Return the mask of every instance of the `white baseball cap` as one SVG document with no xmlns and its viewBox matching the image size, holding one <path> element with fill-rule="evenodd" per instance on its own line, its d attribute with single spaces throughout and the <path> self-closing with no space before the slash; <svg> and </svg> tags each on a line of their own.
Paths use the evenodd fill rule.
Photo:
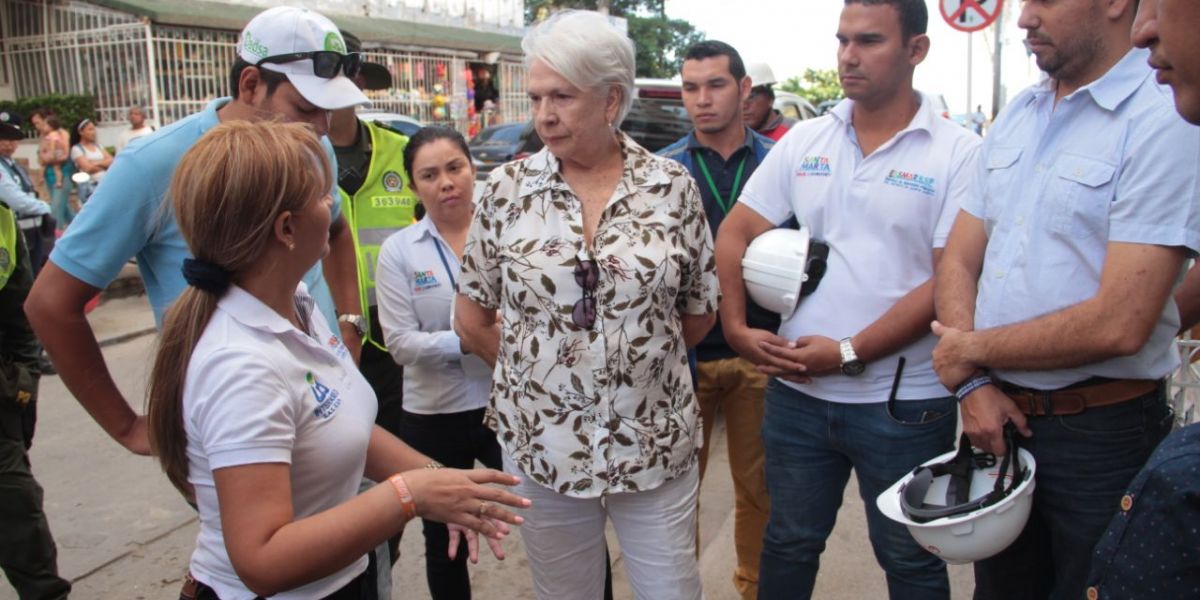
<svg viewBox="0 0 1200 600">
<path fill-rule="evenodd" d="M 312 58 L 280 63 L 259 63 L 265 59 L 289 54 L 328 51 L 346 54 L 345 43 L 336 25 L 323 15 L 305 8 L 280 6 L 259 13 L 242 29 L 237 46 L 238 56 L 247 63 L 285 75 L 303 97 L 317 107 L 327 110 L 335 110 L 358 105 L 369 105 L 369 100 L 341 70 L 332 78 L 318 77 L 315 72 Z"/>
</svg>

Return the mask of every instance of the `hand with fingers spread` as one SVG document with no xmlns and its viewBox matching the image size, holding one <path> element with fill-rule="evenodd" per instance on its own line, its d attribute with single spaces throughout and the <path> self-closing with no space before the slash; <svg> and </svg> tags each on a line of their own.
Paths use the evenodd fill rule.
<svg viewBox="0 0 1200 600">
<path fill-rule="evenodd" d="M 1010 398 L 993 385 L 986 385 L 967 395 L 961 402 L 961 409 L 963 432 L 967 434 L 974 446 L 980 449 L 1001 456 L 1006 450 L 1003 433 L 1004 425 L 1008 422 L 1013 422 L 1019 433 L 1025 437 L 1031 437 L 1032 433 L 1028 426 L 1027 418 Z"/>
<path fill-rule="evenodd" d="M 420 469 L 404 473 L 404 477 L 412 494 L 418 517 L 449 524 L 455 524 L 498 541 L 510 532 L 508 524 L 521 525 L 523 518 L 505 509 L 501 505 L 527 509 L 531 504 L 530 500 L 486 484 L 516 485 L 519 481 L 517 477 L 491 469 L 460 470 L 456 469 Z"/>
<path fill-rule="evenodd" d="M 465 538 L 467 542 L 468 558 L 472 564 L 478 564 L 479 547 L 478 542 L 478 535 L 476 531 L 457 524 L 448 524 L 449 537 L 448 556 L 453 561 L 457 556 L 460 539 Z M 485 537 L 488 546 L 497 560 L 504 560 L 506 555 L 501 544 L 501 539 L 506 536 L 509 529 L 505 522 L 493 520 L 493 525 L 505 532 L 500 538 Z M 477 512 L 486 512 L 488 508 L 488 503 L 481 503 Z"/>
<path fill-rule="evenodd" d="M 769 362 L 758 367 L 759 372 L 797 383 L 810 383 L 813 376 L 821 376 L 836 373 L 840 371 L 841 357 L 838 341 L 822 336 L 803 336 L 783 346 L 760 345 L 761 350 L 770 357 Z"/>
</svg>

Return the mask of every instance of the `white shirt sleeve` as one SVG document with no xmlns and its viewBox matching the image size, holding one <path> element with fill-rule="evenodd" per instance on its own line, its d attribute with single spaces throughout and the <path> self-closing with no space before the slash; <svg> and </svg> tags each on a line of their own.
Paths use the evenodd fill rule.
<svg viewBox="0 0 1200 600">
<path fill-rule="evenodd" d="M 292 390 L 285 384 L 284 379 L 261 353 L 251 349 L 234 347 L 221 349 L 192 362 L 189 367 L 185 392 L 185 418 L 189 419 L 211 469 L 259 463 L 290 463 L 301 404 L 292 397 Z"/>
<path fill-rule="evenodd" d="M 460 359 L 463 355 L 460 338 L 451 330 L 423 332 L 413 299 L 413 292 L 409 278 L 413 270 L 407 255 L 410 245 L 414 243 L 404 235 L 397 234 L 388 238 L 381 248 L 376 270 L 376 293 L 380 321 L 386 347 L 396 363 L 403 365 L 433 365 Z M 448 302 L 445 308 L 448 317 L 451 308 Z"/>
<path fill-rule="evenodd" d="M 9 207 L 17 218 L 22 218 L 49 214 L 50 209 L 47 204 L 24 192 L 20 184 L 4 169 L 0 167 L 0 200 Z"/>
<path fill-rule="evenodd" d="M 791 174 L 792 166 L 790 141 L 796 140 L 798 136 L 786 136 L 774 146 L 748 180 L 737 200 L 777 227 L 795 215 L 791 201 L 792 195 L 791 185 L 792 181 Z"/>
<path fill-rule="evenodd" d="M 951 158 L 950 177 L 949 185 L 935 229 L 931 247 L 936 249 L 944 248 L 949 234 L 960 208 L 967 204 L 971 195 L 977 192 L 975 181 L 979 173 L 979 162 L 981 141 L 964 136 L 958 143 Z"/>
</svg>

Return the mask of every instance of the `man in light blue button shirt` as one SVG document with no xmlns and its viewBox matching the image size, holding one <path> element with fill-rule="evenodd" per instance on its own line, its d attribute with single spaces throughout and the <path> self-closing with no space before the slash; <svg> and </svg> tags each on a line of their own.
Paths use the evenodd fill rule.
<svg viewBox="0 0 1200 600">
<path fill-rule="evenodd" d="M 158 323 L 164 312 L 185 287 L 180 265 L 190 255 L 165 198 L 177 162 L 192 145 L 221 121 L 276 119 L 307 123 L 321 136 L 334 165 L 333 150 L 326 139 L 330 110 L 367 103 L 367 99 L 345 74 L 346 59 L 338 59 L 335 69 L 316 71 L 331 53 L 346 54 L 336 26 L 325 17 L 303 8 L 277 7 L 264 11 L 250 21 L 239 40 L 238 55 L 229 75 L 233 98 L 215 98 L 205 109 L 142 139 L 122 152 L 87 205 L 58 244 L 29 295 L 25 308 L 34 329 L 50 354 L 66 386 L 108 434 L 133 453 L 150 453 L 144 417 L 135 413 L 112 380 L 84 312 L 84 305 L 111 281 L 134 255 Z M 323 261 L 331 285 L 327 286 L 320 266 L 307 273 L 305 281 L 330 325 L 335 323 L 334 304 L 344 312 L 359 312 L 353 245 L 340 212 L 337 191 L 334 184 L 330 251 Z M 359 348 L 357 337 L 345 340 L 348 347 Z M 343 328 L 342 336 L 358 335 Z"/>
<path fill-rule="evenodd" d="M 1146 51 L 1131 50 L 1130 33 L 1136 3 L 1093 0 L 1054 3 L 1031 0 L 1023 4 L 1019 24 L 1028 31 L 1029 46 L 1050 78 L 1018 95 L 992 126 L 983 150 L 977 187 L 955 222 L 937 275 L 935 367 L 945 386 L 962 390 L 963 428 L 977 446 L 994 451 L 1002 449 L 1001 426 L 1011 420 L 1026 438 L 1020 441 L 1038 460 L 1033 512 L 1018 541 L 998 555 L 976 564 L 976 598 L 1083 598 L 1091 551 L 1119 504 L 1122 492 L 1172 425 L 1163 381 L 1179 364 L 1171 343 L 1180 323 L 1171 292 L 1182 275 L 1185 259 L 1200 250 L 1200 132 L 1177 118 L 1168 91 L 1154 82 Z"/>
</svg>

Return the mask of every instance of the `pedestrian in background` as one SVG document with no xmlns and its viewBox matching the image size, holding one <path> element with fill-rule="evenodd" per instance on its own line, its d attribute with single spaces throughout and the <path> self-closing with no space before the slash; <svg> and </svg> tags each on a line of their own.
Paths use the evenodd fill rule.
<svg viewBox="0 0 1200 600">
<path fill-rule="evenodd" d="M 775 94 L 773 87 L 777 82 L 772 69 L 764 62 L 751 65 L 749 72 L 751 89 L 744 101 L 743 116 L 746 125 L 760 134 L 774 141 L 780 140 L 789 129 L 796 124 L 796 120 L 784 117 L 780 111 L 774 108 Z"/>
<path fill-rule="evenodd" d="M 154 132 L 157 129 L 146 121 L 145 110 L 140 106 L 132 106 L 127 113 L 127 118 L 130 126 L 120 133 L 116 146 L 116 152 L 119 153 L 124 150 L 126 146 L 135 139 L 147 136 Z"/>
<path fill-rule="evenodd" d="M 78 184 L 77 189 L 80 206 L 86 204 L 91 195 L 102 180 L 113 161 L 113 157 L 97 142 L 97 129 L 95 123 L 85 117 L 72 128 L 70 157 L 75 165 L 77 172 L 86 173 L 90 178 L 86 181 Z"/>
<path fill-rule="evenodd" d="M 487 423 L 499 435 L 507 471 L 523 473 L 517 492 L 534 500 L 521 532 L 539 599 L 595 599 L 603 593 L 604 522 L 612 520 L 635 597 L 645 600 L 700 599 L 701 587 L 695 552 L 699 415 L 685 352 L 713 326 L 718 295 L 710 236 L 695 183 L 679 163 L 651 154 L 618 129 L 633 102 L 634 44 L 596 12 L 567 11 L 542 22 L 523 39 L 535 127 L 546 148 L 531 157 L 505 165 L 491 173 L 469 232 L 458 289 L 455 326 L 467 350 L 495 365 Z"/>
<path fill-rule="evenodd" d="M 470 540 L 474 560 L 475 530 L 488 536 L 493 552 L 504 557 L 498 542 L 519 519 L 499 505 L 526 506 L 528 501 L 486 484 L 514 485 L 517 478 L 492 470 L 465 471 L 442 468 L 374 424 L 377 403 L 370 388 L 308 294 L 302 278 L 329 250 L 333 171 L 322 144 L 307 125 L 236 121 L 214 127 L 183 156 L 168 192 L 177 221 L 192 254 L 182 267 L 188 286 L 167 313 L 148 391 L 150 442 L 170 480 L 185 495 L 196 498 L 201 528 L 190 564 L 191 578 L 198 582 L 197 598 L 235 600 L 257 596 L 283 599 L 376 599 L 377 583 L 367 573 L 368 553 L 416 516 L 448 522 Z M 363 477 L 382 483 L 359 495 L 359 482 Z"/>
<path fill-rule="evenodd" d="M 71 205 L 69 196 L 73 186 L 69 176 L 74 172 L 74 166 L 69 157 L 70 141 L 70 134 L 62 128 L 59 119 L 52 109 L 40 108 L 30 112 L 30 122 L 38 132 L 41 139 L 38 152 L 39 162 L 43 169 L 43 177 L 51 198 L 51 213 L 60 228 L 64 228 L 71 223 L 76 212 L 75 208 Z"/>
<path fill-rule="evenodd" d="M 1019 538 L 1000 554 L 975 564 L 976 598 L 1085 598 L 1092 553 L 1132 480 L 1173 425 L 1164 381 L 1180 364 L 1174 341 L 1181 315 L 1170 297 L 1188 259 L 1200 249 L 1200 130 L 1180 120 L 1171 105 L 1169 90 L 1155 82 L 1146 51 L 1132 49 L 1130 38 L 1136 3 L 1091 0 L 1067 3 L 1024 2 L 1019 20 L 1040 67 L 1049 77 L 1015 96 L 990 127 L 983 148 L 981 177 L 957 218 L 937 275 L 936 369 L 946 387 L 971 390 L 962 401 L 963 429 L 976 447 L 999 454 L 1006 450 L 1001 429 L 1010 421 L 1026 436 L 1017 442 L 1037 459 L 1037 483 L 1032 512 Z"/>
</svg>

